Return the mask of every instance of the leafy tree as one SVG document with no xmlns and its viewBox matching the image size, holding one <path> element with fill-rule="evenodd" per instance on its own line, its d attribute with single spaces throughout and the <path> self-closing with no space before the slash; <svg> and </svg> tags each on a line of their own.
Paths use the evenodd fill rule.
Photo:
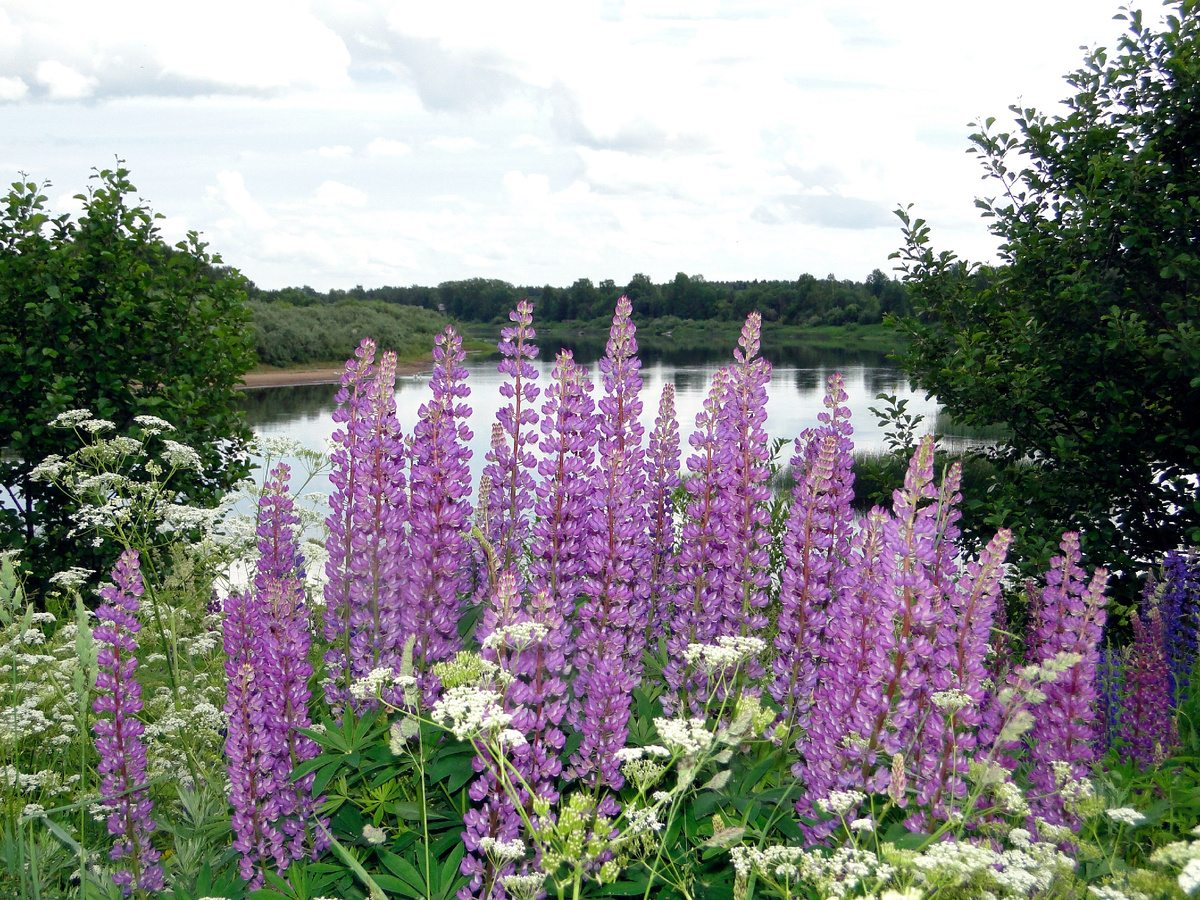
<svg viewBox="0 0 1200 900">
<path fill-rule="evenodd" d="M 987 525 L 1016 525 L 1027 545 L 1016 552 L 1043 549 L 1064 526 L 1084 527 L 1090 558 L 1119 572 L 1127 602 L 1134 593 L 1136 574 L 1167 549 L 1200 539 L 1200 295 L 1200 3 L 1196 0 L 1175 2 L 1161 32 L 1145 27 L 1140 11 L 1121 15 L 1129 27 L 1113 56 L 1097 48 L 1067 80 L 1074 92 L 1061 116 L 1013 106 L 1015 131 L 996 131 L 991 118 L 970 138 L 997 196 L 976 201 L 1000 242 L 1000 265 L 982 267 L 931 249 L 928 224 L 901 209 L 906 244 L 898 253 L 917 315 L 902 321 L 912 343 L 903 362 L 914 379 L 941 398 L 956 420 L 968 424 L 1008 423 L 1013 437 L 1003 445 Z"/>
<path fill-rule="evenodd" d="M 29 479 L 30 470 L 50 453 L 66 455 L 76 448 L 72 432 L 48 424 L 66 409 L 86 408 L 126 432 L 137 415 L 154 415 L 170 421 L 202 458 L 202 471 L 180 485 L 195 503 L 210 503 L 249 469 L 244 450 L 250 435 L 237 408 L 235 386 L 254 361 L 243 277 L 235 270 L 224 268 L 194 232 L 172 247 L 160 239 L 155 214 L 141 201 L 129 202 L 135 190 L 120 162 L 117 168 L 97 172 L 87 192 L 76 196 L 85 207 L 79 220 L 47 214 L 44 187 L 24 180 L 14 183 L 0 206 L 0 470 L 6 497 L 0 513 L 0 544 L 25 548 L 24 559 L 35 564 L 40 577 L 70 563 L 102 570 L 111 560 L 92 551 L 87 541 L 67 539 L 72 511 L 54 486 Z"/>
</svg>

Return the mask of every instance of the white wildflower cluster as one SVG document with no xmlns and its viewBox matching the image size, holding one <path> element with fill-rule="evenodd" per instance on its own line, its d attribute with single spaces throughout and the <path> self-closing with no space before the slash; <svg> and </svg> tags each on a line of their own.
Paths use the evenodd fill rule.
<svg viewBox="0 0 1200 900">
<path fill-rule="evenodd" d="M 756 636 L 719 636 L 714 644 L 692 644 L 684 649 L 684 658 L 687 663 L 709 673 L 723 672 L 761 654 L 766 646 L 766 642 Z"/>
<path fill-rule="evenodd" d="M 697 755 L 709 749 L 713 745 L 714 735 L 707 729 L 705 720 L 698 718 L 683 719 L 679 718 L 654 718 L 654 724 L 665 745 L 671 750 L 686 756 Z"/>
<path fill-rule="evenodd" d="M 834 816 L 843 817 L 857 810 L 866 798 L 865 794 L 859 791 L 851 790 L 849 791 L 832 791 L 828 797 L 816 801 L 817 808 Z"/>
<path fill-rule="evenodd" d="M 1150 862 L 1157 865 L 1180 869 L 1177 878 L 1178 885 L 1185 895 L 1193 896 L 1200 892 L 1200 841 L 1176 841 L 1159 848 L 1150 857 Z M 1190 833 L 1196 837 L 1200 837 L 1200 826 L 1196 826 Z"/>
<path fill-rule="evenodd" d="M 1069 876 L 1074 870 L 1075 863 L 1073 859 L 1059 850 L 1057 838 L 1039 841 L 1033 841 L 1027 830 L 1017 828 L 1009 832 L 1010 849 L 1003 851 L 999 856 L 999 867 L 992 875 L 998 885 L 1009 893 L 1025 896 L 1037 891 L 1047 891 L 1057 878 Z M 1039 834 L 1044 838 L 1043 829 L 1039 824 Z"/>
<path fill-rule="evenodd" d="M 478 847 L 499 867 L 509 862 L 521 859 L 526 855 L 526 848 L 524 843 L 518 838 L 506 842 L 489 836 L 479 838 Z"/>
<path fill-rule="evenodd" d="M 165 432 L 172 432 L 176 430 L 172 424 L 161 418 L 151 415 L 139 415 L 134 417 L 134 421 L 149 435 L 156 435 Z"/>
<path fill-rule="evenodd" d="M 620 762 L 627 762 L 640 760 L 646 757 L 656 757 L 667 758 L 671 756 L 671 752 L 664 747 L 657 745 L 648 745 L 641 747 L 624 747 L 615 751 L 614 755 Z"/>
<path fill-rule="evenodd" d="M 859 833 L 871 833 L 875 831 L 875 823 L 873 819 L 869 817 L 865 817 L 853 820 L 849 824 L 850 830 Z"/>
<path fill-rule="evenodd" d="M 887 883 L 896 872 L 895 867 L 879 859 L 875 854 L 853 848 L 838 848 L 826 856 L 817 851 L 806 851 L 798 847 L 772 846 L 761 849 L 742 846 L 730 849 L 736 874 L 744 879 L 752 872 L 773 883 L 803 881 L 813 884 L 827 897 L 838 898 L 849 896 L 849 892 L 872 880 L 877 886 Z"/>
<path fill-rule="evenodd" d="M 1178 884 L 1185 894 L 1191 896 L 1197 893 L 1200 888 L 1200 860 L 1193 859 L 1186 864 L 1178 876 Z"/>
<path fill-rule="evenodd" d="M 50 454 L 31 470 L 29 476 L 31 480 L 36 481 L 55 482 L 72 465 L 57 454 Z"/>
<path fill-rule="evenodd" d="M 1148 821 L 1147 817 L 1140 812 L 1132 808 L 1124 807 L 1106 809 L 1106 814 L 1115 822 L 1136 828 Z"/>
<path fill-rule="evenodd" d="M 396 686 L 408 689 L 416 687 L 416 679 L 412 676 L 399 675 L 391 666 L 375 667 L 363 678 L 355 680 L 350 687 L 350 695 L 356 699 L 364 700 L 378 697 L 383 689 Z"/>
<path fill-rule="evenodd" d="M 501 705 L 501 695 L 496 691 L 468 686 L 448 688 L 433 707 L 432 718 L 446 727 L 460 740 L 471 740 L 479 737 L 495 736 L 503 743 L 515 746 L 525 743 L 524 736 L 508 727 L 513 719 L 513 715 L 504 711 Z"/>
<path fill-rule="evenodd" d="M 522 650 L 530 648 L 544 639 L 549 632 L 549 628 L 544 624 L 532 621 L 526 621 L 502 626 L 496 629 L 483 640 L 482 645 L 483 649 L 499 649 Z"/>
<path fill-rule="evenodd" d="M 171 440 L 164 440 L 164 449 L 161 455 L 164 462 L 173 469 L 192 469 L 196 471 L 202 471 L 202 462 L 198 453 L 190 446 Z"/>
<path fill-rule="evenodd" d="M 89 418 L 78 423 L 78 427 L 92 434 L 96 434 L 101 433 L 115 429 L 115 424 L 109 420 L 93 418 Z"/>
<path fill-rule="evenodd" d="M 50 583 L 54 585 L 68 590 L 77 588 L 85 584 L 90 576 L 94 574 L 95 570 L 72 566 L 65 570 L 56 573 L 50 577 Z"/>
<path fill-rule="evenodd" d="M 1137 898 L 1131 895 L 1110 885 L 1091 885 L 1088 889 L 1090 895 L 1101 900 L 1141 900 L 1145 895 L 1138 893 Z"/>
<path fill-rule="evenodd" d="M 78 426 L 85 421 L 92 419 L 93 415 L 91 409 L 81 409 L 68 410 L 59 414 L 50 422 L 51 427 L 69 428 L 73 428 Z"/>
<path fill-rule="evenodd" d="M 994 785 L 993 792 L 997 806 L 1004 812 L 1012 816 L 1021 817 L 1029 814 L 1030 808 L 1027 800 L 1020 787 L 1010 780 L 1005 780 Z"/>
<path fill-rule="evenodd" d="M 658 819 L 658 805 L 646 807 L 629 806 L 626 810 L 626 823 L 622 833 L 622 837 L 629 838 L 649 833 L 659 833 L 663 828 L 665 824 Z"/>
<path fill-rule="evenodd" d="M 541 894 L 546 876 L 544 872 L 524 875 L 508 875 L 500 877 L 500 882 L 508 894 L 518 900 L 533 900 Z"/>
<path fill-rule="evenodd" d="M 51 796 L 69 791 L 81 778 L 78 774 L 65 777 L 59 772 L 49 769 L 43 769 L 35 773 L 22 773 L 12 764 L 0 766 L 0 785 L 10 791 L 16 790 L 25 793 L 39 793 Z"/>
<path fill-rule="evenodd" d="M 386 833 L 383 829 L 372 824 L 368 823 L 363 826 L 362 835 L 365 842 L 371 845 L 378 845 L 382 844 L 386 841 L 387 837 Z"/>
<path fill-rule="evenodd" d="M 943 691 L 933 692 L 931 699 L 933 704 L 945 714 L 952 715 L 973 705 L 974 701 L 969 694 L 959 689 L 952 689 Z"/>
</svg>

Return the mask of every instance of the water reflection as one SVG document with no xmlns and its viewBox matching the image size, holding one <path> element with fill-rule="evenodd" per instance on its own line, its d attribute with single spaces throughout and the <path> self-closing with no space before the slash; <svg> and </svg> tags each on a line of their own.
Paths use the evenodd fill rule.
<svg viewBox="0 0 1200 900">
<path fill-rule="evenodd" d="M 817 422 L 829 373 L 841 371 L 849 397 L 856 448 L 882 449 L 885 433 L 868 407 L 880 405 L 875 396 L 883 391 L 909 400 L 908 412 L 926 415 L 926 424 L 933 424 L 937 404 L 921 391 L 910 391 L 906 378 L 879 354 L 858 354 L 793 347 L 775 357 L 772 381 L 768 386 L 768 435 L 792 439 Z M 332 414 L 337 385 L 310 385 L 247 390 L 241 396 L 251 426 L 260 434 L 290 437 L 313 449 L 325 450 L 333 429 Z M 715 371 L 731 360 L 728 354 L 683 366 L 664 356 L 643 356 L 642 422 L 648 433 L 652 429 L 663 384 L 675 384 L 677 416 L 687 458 L 686 439 L 692 432 Z M 483 468 L 496 412 L 507 402 L 498 393 L 503 380 L 496 371 L 495 361 L 475 359 L 468 363 L 469 404 L 474 412 L 468 423 L 473 432 L 471 470 L 476 482 Z M 404 434 L 411 434 L 421 404 L 428 399 L 428 374 L 399 379 L 396 394 L 398 413 Z M 545 353 L 534 362 L 540 374 L 536 383 L 545 389 L 553 367 L 553 353 Z M 597 362 L 587 363 L 597 397 L 603 390 Z M 539 412 L 544 399 L 544 392 L 535 403 Z"/>
</svg>

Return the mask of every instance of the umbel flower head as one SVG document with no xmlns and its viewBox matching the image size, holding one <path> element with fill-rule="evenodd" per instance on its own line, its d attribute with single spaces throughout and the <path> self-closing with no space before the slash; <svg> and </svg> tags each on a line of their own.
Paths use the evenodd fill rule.
<svg viewBox="0 0 1200 900">
<path fill-rule="evenodd" d="M 108 832 L 117 837 L 109 857 L 123 864 L 113 878 L 127 896 L 135 888 L 152 892 L 163 888 L 163 873 L 158 861 L 161 854 L 151 845 L 150 836 L 157 826 L 151 818 L 152 803 L 143 786 L 146 776 L 146 753 L 142 738 L 144 727 L 136 715 L 142 708 L 141 687 L 135 676 L 139 601 L 144 589 L 136 550 L 125 550 L 112 573 L 115 584 L 101 589 L 104 604 L 96 611 L 100 622 L 93 634 L 99 645 L 97 694 L 92 708 L 100 717 L 95 724 L 95 743 L 100 759 L 97 769 L 102 779 L 99 793 L 115 808 L 107 820 Z"/>
</svg>

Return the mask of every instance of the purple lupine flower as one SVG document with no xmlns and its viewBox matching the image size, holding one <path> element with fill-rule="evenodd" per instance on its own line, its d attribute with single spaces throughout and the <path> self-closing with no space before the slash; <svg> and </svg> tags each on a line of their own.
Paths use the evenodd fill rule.
<svg viewBox="0 0 1200 900">
<path fill-rule="evenodd" d="M 895 596 L 896 611 L 891 621 L 895 634 L 883 682 L 875 690 L 880 691 L 875 717 L 862 737 L 865 741 L 863 780 L 870 786 L 885 777 L 884 772 L 870 768 L 877 765 L 875 753 L 880 750 L 889 759 L 896 754 L 911 755 L 920 718 L 929 711 L 921 707 L 921 698 L 927 699 L 928 672 L 920 663 L 933 654 L 932 632 L 939 622 L 934 602 L 939 587 L 930 577 L 938 562 L 937 531 L 937 504 L 921 505 L 938 494 L 932 483 L 934 447 L 932 437 L 923 438 L 908 467 L 903 488 L 893 493 L 893 516 L 884 520 L 882 531 L 882 557 L 884 589 Z"/>
<path fill-rule="evenodd" d="M 500 386 L 500 394 L 511 402 L 497 412 L 497 422 L 502 430 L 502 440 L 494 442 L 487 456 L 485 471 L 491 479 L 487 518 L 488 528 L 486 535 L 498 557 L 500 571 L 516 571 L 516 561 L 521 556 L 528 533 L 534 481 L 535 457 L 529 448 L 537 442 L 538 416 L 535 405 L 540 390 L 535 383 L 540 372 L 530 361 L 538 354 L 538 347 L 533 343 L 536 333 L 532 326 L 532 303 L 526 298 L 508 316 L 515 326 L 502 329 L 498 348 L 504 357 L 498 367 L 499 374 L 509 376 Z"/>
<path fill-rule="evenodd" d="M 957 546 L 961 475 L 961 461 L 955 460 L 945 472 L 934 503 L 919 513 L 932 519 L 931 557 L 924 574 L 931 586 L 930 605 L 932 619 L 925 629 L 929 649 L 913 661 L 922 668 L 922 687 L 915 697 L 918 712 L 908 757 L 918 800 L 922 805 L 939 795 L 945 785 L 945 749 L 954 745 L 953 725 L 968 711 L 948 716 L 935 700 L 937 695 L 952 690 L 963 690 L 974 704 L 983 698 L 971 693 L 971 683 L 959 683 L 964 678 L 961 640 L 970 638 L 970 633 L 963 633 L 955 600 L 957 586 L 964 586 L 959 571 Z M 998 591 L 1003 556 L 991 560 L 996 566 L 988 570 L 989 591 Z M 996 600 L 993 595 L 987 605 L 984 645 L 990 630 Z M 911 815 L 907 824 L 916 831 L 925 825 L 924 812 Z M 966 766 L 961 755 L 951 762 L 950 772 Z"/>
<path fill-rule="evenodd" d="M 668 714 L 681 706 L 698 713 L 706 697 L 703 675 L 691 672 L 684 658 L 684 652 L 691 644 L 712 642 L 718 634 L 724 571 L 718 564 L 728 552 L 728 512 L 721 504 L 727 499 L 718 488 L 721 469 L 730 465 L 729 446 L 718 439 L 721 405 L 730 377 L 729 369 L 724 367 L 715 372 L 709 393 L 696 417 L 696 429 L 688 440 L 694 451 L 685 463 L 691 475 L 684 483 L 689 496 L 680 533 L 670 627 L 667 639 L 668 659 L 662 675 L 670 690 L 659 699 Z"/>
<path fill-rule="evenodd" d="M 767 626 L 767 618 L 763 611 L 768 603 L 770 526 L 769 449 L 765 428 L 767 395 L 766 386 L 771 376 L 771 364 L 758 356 L 761 331 L 761 315 L 754 311 L 748 317 L 740 335 L 729 386 L 724 396 L 718 432 L 721 440 L 728 445 L 731 465 L 721 470 L 722 508 L 727 509 L 729 553 L 725 566 L 726 574 L 722 586 L 720 635 L 756 635 Z M 761 662 L 757 658 L 747 661 L 743 677 L 755 682 L 763 674 Z"/>
<path fill-rule="evenodd" d="M 854 535 L 845 563 L 846 568 L 829 608 L 829 618 L 823 646 L 824 659 L 811 661 L 818 677 L 811 679 L 803 668 L 799 671 L 812 696 L 802 740 L 796 741 L 801 757 L 793 766 L 793 773 L 805 783 L 806 791 L 797 808 L 801 815 L 812 815 L 814 801 L 827 796 L 831 790 L 859 789 L 879 793 L 887 788 L 889 770 L 886 759 L 877 769 L 877 748 L 867 744 L 864 738 L 878 729 L 877 722 L 887 711 L 886 689 L 894 673 L 893 656 L 901 637 L 893 624 L 901 608 L 901 596 L 891 590 L 883 555 L 883 531 L 890 514 L 875 506 Z M 829 822 L 805 829 L 807 838 L 814 840 L 827 835 L 837 823 Z M 794 733 L 784 722 L 782 740 Z M 827 435 L 823 443 L 828 445 L 832 438 Z"/>
<path fill-rule="evenodd" d="M 376 344 L 371 338 L 364 338 L 354 355 L 346 364 L 332 417 L 335 424 L 340 425 L 331 436 L 332 444 L 330 481 L 334 489 L 329 497 L 330 515 L 325 519 L 328 528 L 324 620 L 324 635 L 329 647 L 325 655 L 329 675 L 325 685 L 326 702 L 337 717 L 347 701 L 350 658 L 350 590 L 353 577 L 355 504 L 363 499 L 358 444 L 369 436 L 372 407 L 370 393 Z"/>
<path fill-rule="evenodd" d="M 99 621 L 93 636 L 98 643 L 95 712 L 99 715 L 111 713 L 113 719 L 101 718 L 95 722 L 95 743 L 100 759 L 96 770 L 101 777 L 100 794 L 115 808 L 106 821 L 109 833 L 116 838 L 109 857 L 123 865 L 112 877 L 127 897 L 133 890 L 158 891 L 164 887 L 159 851 L 152 846 L 150 836 L 157 824 L 151 819 L 152 803 L 143 785 L 146 779 L 146 756 L 142 736 L 145 728 L 136 715 L 142 710 L 141 687 L 136 677 L 139 598 L 144 591 L 137 550 L 124 550 L 111 575 L 115 583 L 100 590 L 104 603 L 96 610 Z"/>
<path fill-rule="evenodd" d="M 779 633 L 774 641 L 778 654 L 773 663 L 774 678 L 767 688 L 781 709 L 781 723 L 786 730 L 804 723 L 816 683 L 827 611 L 840 595 L 839 589 L 854 576 L 846 567 L 852 531 L 852 429 L 841 374 L 830 375 L 819 427 L 805 432 L 796 443 L 796 452 L 791 462 L 795 476 L 793 499 L 783 544 L 785 562 L 780 593 Z M 844 598 L 852 606 L 833 618 L 848 626 L 867 597 L 851 591 Z M 842 634 L 839 639 L 854 642 L 853 634 Z M 872 585 L 864 585 L 869 595 Z"/>
<path fill-rule="evenodd" d="M 303 563 L 295 527 L 298 523 L 288 491 L 288 467 L 282 464 L 271 473 L 258 504 L 259 557 L 253 593 L 231 594 L 225 605 L 225 639 L 229 727 L 226 744 L 234 815 L 235 848 L 241 852 L 240 871 L 252 885 L 262 885 L 267 859 L 281 872 L 294 860 L 316 856 L 327 843 L 323 832 L 311 828 L 319 801 L 311 796 L 312 774 L 293 783 L 290 776 L 297 765 L 317 755 L 319 747 L 296 729 L 309 727 L 310 629 L 302 577 Z"/>
<path fill-rule="evenodd" d="M 259 592 L 265 590 L 268 577 L 295 577 L 304 580 L 304 561 L 299 549 L 296 531 L 300 520 L 294 509 L 294 501 L 289 492 L 290 466 L 281 462 L 269 473 L 257 502 L 257 522 L 256 529 L 258 556 L 256 564 L 255 587 Z"/>
<path fill-rule="evenodd" d="M 320 751 L 318 744 L 297 730 L 310 727 L 309 706 L 311 695 L 308 683 L 314 671 L 309 656 L 311 642 L 309 613 L 304 601 L 303 583 L 294 577 L 271 578 L 260 598 L 264 631 L 261 642 L 262 656 L 255 662 L 256 676 L 249 689 L 262 695 L 270 739 L 269 752 L 260 756 L 260 773 L 268 766 L 273 767 L 279 819 L 273 824 L 279 835 L 271 849 L 280 873 L 294 860 L 316 859 L 328 844 L 326 828 L 314 826 L 316 811 L 324 799 L 311 796 L 316 773 L 309 773 L 297 780 L 292 780 L 292 773 L 301 764 L 317 756 Z"/>
<path fill-rule="evenodd" d="M 1078 827 L 1079 819 L 1067 810 L 1057 788 L 1053 763 L 1065 763 L 1073 779 L 1085 778 L 1096 754 L 1093 745 L 1096 729 L 1096 668 L 1105 617 L 1104 592 L 1108 572 L 1096 568 L 1090 583 L 1085 583 L 1085 572 L 1079 567 L 1080 551 L 1079 534 L 1068 531 L 1060 543 L 1062 555 L 1053 557 L 1029 640 L 1033 660 L 1043 664 L 1062 652 L 1080 654 L 1081 660 L 1045 687 L 1046 701 L 1037 708 L 1034 726 L 1027 736 L 1028 752 L 1034 764 L 1029 776 L 1031 785 L 1045 795 L 1034 800 L 1034 812 L 1051 824 Z"/>
<path fill-rule="evenodd" d="M 460 872 L 472 879 L 459 892 L 460 900 L 503 900 L 506 894 L 500 879 L 516 872 L 515 862 L 509 861 L 497 868 L 480 843 L 487 838 L 509 843 L 520 837 L 521 820 L 517 805 L 504 786 L 508 777 L 502 776 L 501 767 L 506 761 L 494 757 L 490 748 L 476 742 L 473 768 L 480 773 L 467 792 L 474 804 L 464 815 L 463 843 L 467 851 L 460 865 Z M 498 574 L 496 591 L 491 595 L 476 628 L 476 635 L 482 643 L 482 656 L 512 675 L 516 654 L 510 653 L 505 628 L 529 621 L 529 616 L 522 609 L 514 572 L 503 571 Z M 505 691 L 504 705 L 507 711 L 513 711 L 513 689 L 517 683 L 515 679 Z M 517 802 L 528 804 L 532 801 L 526 790 L 518 788 Z M 530 692 L 517 688 L 517 694 Z M 524 715 L 525 723 L 529 724 L 529 715 Z"/>
<path fill-rule="evenodd" d="M 532 528 L 530 573 L 533 587 L 546 591 L 564 620 L 572 620 L 584 566 L 585 533 L 591 518 L 591 483 L 596 424 L 586 371 L 576 365 L 570 352 L 564 350 L 558 356 L 552 377 L 554 382 L 547 390 L 547 400 L 542 409 L 541 430 L 544 436 L 539 447 L 543 455 L 538 467 L 537 499 L 534 506 L 536 520 Z"/>
<path fill-rule="evenodd" d="M 354 535 L 347 567 L 349 578 L 347 589 L 348 612 L 349 679 L 357 680 L 379 666 L 399 667 L 401 650 L 406 636 L 401 619 L 403 582 L 408 565 L 405 528 L 407 501 L 404 470 L 405 456 L 396 412 L 395 395 L 396 354 L 390 350 L 384 355 L 368 391 L 368 406 L 359 439 L 352 446 L 351 453 L 357 476 L 349 523 Z M 360 705 L 365 708 L 375 704 L 366 700 Z"/>
<path fill-rule="evenodd" d="M 680 439 L 675 410 L 675 390 L 673 382 L 663 384 L 658 413 L 650 437 L 646 456 L 649 524 L 649 540 L 651 551 L 649 582 L 651 611 L 646 634 L 647 641 L 664 635 L 669 621 L 674 590 L 676 551 L 673 517 L 672 495 L 680 483 Z"/>
<path fill-rule="evenodd" d="M 258 671 L 255 662 L 261 653 L 264 629 L 261 607 L 251 592 L 232 592 L 225 598 L 223 624 L 227 682 L 225 711 L 229 719 L 225 748 L 230 782 L 230 799 L 233 809 L 231 824 L 234 835 L 232 847 L 240 853 L 239 872 L 254 890 L 264 883 L 264 861 L 272 856 L 272 848 L 282 844 L 282 837 L 273 823 L 278 817 L 278 789 L 275 767 L 261 765 L 273 748 L 274 738 L 268 727 L 269 714 L 265 693 L 257 688 Z"/>
<path fill-rule="evenodd" d="M 1123 678 L 1123 665 L 1121 652 L 1109 644 L 1100 648 L 1097 665 L 1097 751 L 1100 756 L 1106 754 L 1114 745 L 1120 722 L 1121 700 L 1121 689 Z"/>
<path fill-rule="evenodd" d="M 988 672 L 985 665 L 995 614 L 1000 598 L 1000 587 L 1007 552 L 1012 540 L 1011 530 L 1001 529 L 983 550 L 978 561 L 969 561 L 950 598 L 955 631 L 950 667 L 931 674 L 931 682 L 940 693 L 933 694 L 935 727 L 927 730 L 927 739 L 936 751 L 926 754 L 926 772 L 917 771 L 917 801 L 928 809 L 936 819 L 948 820 L 961 815 L 962 809 L 957 804 L 968 794 L 965 778 L 976 745 L 977 731 L 982 722 Z M 942 745 L 938 748 L 932 743 L 939 738 Z"/>
<path fill-rule="evenodd" d="M 622 296 L 618 301 L 605 357 L 599 362 L 606 394 L 599 402 L 598 464 L 593 480 L 594 505 L 586 539 L 586 567 L 581 587 L 586 599 L 577 613 L 578 632 L 575 643 L 574 724 L 584 733 L 583 742 L 572 760 L 572 772 L 617 789 L 624 783 L 615 754 L 625 743 L 632 690 L 640 681 L 649 595 L 647 529 L 643 433 L 638 417 L 643 406 L 638 396 L 642 381 L 629 299 Z"/>
<path fill-rule="evenodd" d="M 457 627 L 461 612 L 460 593 L 468 588 L 470 563 L 471 494 L 469 463 L 471 452 L 466 443 L 474 436 L 466 423 L 472 409 L 464 402 L 470 393 L 460 337 L 451 326 L 435 339 L 430 401 L 420 406 L 410 449 L 410 490 L 408 552 L 411 567 L 403 631 L 415 636 L 414 664 L 419 672 L 455 653 L 460 645 Z"/>
<path fill-rule="evenodd" d="M 1186 699 L 1191 669 L 1195 661 L 1200 635 L 1200 552 L 1194 548 L 1186 551 L 1175 550 L 1168 553 L 1164 561 L 1159 606 L 1164 624 L 1167 659 L 1172 681 L 1174 703 L 1178 704 Z"/>
<path fill-rule="evenodd" d="M 1124 670 L 1124 690 L 1119 713 L 1120 728 L 1119 739 L 1124 743 L 1124 754 L 1141 769 L 1160 764 L 1170 753 L 1177 742 L 1163 620 L 1159 608 L 1152 605 L 1134 614 L 1132 620 L 1134 639 Z"/>
</svg>

